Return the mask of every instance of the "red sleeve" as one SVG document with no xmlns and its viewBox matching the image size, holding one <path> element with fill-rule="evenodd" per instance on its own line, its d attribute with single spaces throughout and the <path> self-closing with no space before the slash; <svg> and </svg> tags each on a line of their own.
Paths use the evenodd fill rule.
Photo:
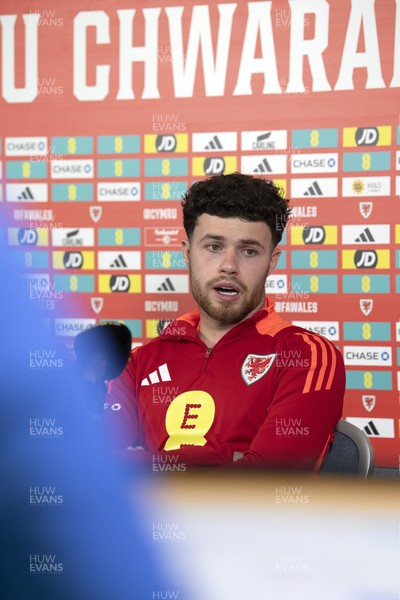
<svg viewBox="0 0 400 600">
<path fill-rule="evenodd" d="M 277 371 L 274 397 L 264 422 L 253 440 L 249 449 L 242 457 L 231 466 L 265 466 L 273 468 L 314 469 L 318 468 L 327 451 L 334 427 L 342 415 L 343 401 L 345 386 L 345 371 L 342 357 L 334 345 L 324 338 L 315 334 L 303 331 L 282 336 L 283 340 L 278 349 L 276 361 Z"/>
<path fill-rule="evenodd" d="M 109 383 L 103 418 L 106 434 L 110 436 L 112 445 L 120 449 L 125 449 L 129 446 L 138 446 L 143 445 L 142 436 L 140 432 L 137 407 L 136 394 L 136 380 L 134 372 L 134 355 L 135 351 L 133 351 L 126 367 L 121 375 Z"/>
</svg>

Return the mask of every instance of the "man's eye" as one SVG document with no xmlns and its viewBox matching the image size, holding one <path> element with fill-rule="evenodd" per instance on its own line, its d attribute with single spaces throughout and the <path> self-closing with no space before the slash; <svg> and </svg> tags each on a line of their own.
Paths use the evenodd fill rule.
<svg viewBox="0 0 400 600">
<path fill-rule="evenodd" d="M 256 250 L 248 248 L 249 249 L 245 249 L 245 251 L 244 251 L 247 256 L 255 256 L 257 254 Z"/>
<path fill-rule="evenodd" d="M 219 250 L 220 246 L 217 244 L 209 244 L 208 247 L 211 251 L 215 252 Z"/>
</svg>

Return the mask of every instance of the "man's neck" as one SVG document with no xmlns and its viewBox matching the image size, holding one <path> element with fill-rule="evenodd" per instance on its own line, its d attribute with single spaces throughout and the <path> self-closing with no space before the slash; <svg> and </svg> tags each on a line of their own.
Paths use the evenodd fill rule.
<svg viewBox="0 0 400 600">
<path fill-rule="evenodd" d="M 263 308 L 263 304 L 255 309 L 243 319 L 239 323 L 227 324 L 222 323 L 214 319 L 207 314 L 200 308 L 200 319 L 199 336 L 202 341 L 206 344 L 208 348 L 213 348 L 220 339 L 229 331 L 238 324 L 248 319 Z"/>
<path fill-rule="evenodd" d="M 218 322 L 211 318 L 200 310 L 200 321 L 199 336 L 202 341 L 206 344 L 208 348 L 214 347 L 217 342 L 231 329 L 236 325 L 234 324 L 228 325 L 224 325 Z"/>
</svg>

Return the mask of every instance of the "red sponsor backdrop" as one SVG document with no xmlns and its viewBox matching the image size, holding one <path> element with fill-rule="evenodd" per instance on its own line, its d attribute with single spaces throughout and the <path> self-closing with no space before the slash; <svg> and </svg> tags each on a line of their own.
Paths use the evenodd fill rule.
<svg viewBox="0 0 400 600">
<path fill-rule="evenodd" d="M 280 314 L 331 337 L 345 355 L 349 374 L 344 416 L 351 418 L 373 438 L 377 466 L 399 466 L 399 312 L 400 269 L 399 152 L 400 20 L 395 1 L 365 2 L 292 2 L 184 3 L 170 1 L 164 7 L 154 2 L 71 2 L 65 7 L 56 2 L 3 2 L 1 6 L 1 141 L 2 213 L 9 220 L 2 236 L 21 254 L 21 266 L 34 275 L 49 275 L 49 303 L 41 305 L 51 323 L 65 339 L 97 320 L 122 319 L 130 325 L 135 344 L 154 336 L 163 323 L 192 308 L 193 302 L 186 290 L 187 274 L 180 259 L 181 222 L 180 195 L 187 185 L 208 174 L 241 170 L 279 181 L 296 210 L 283 242 L 284 257 L 266 291 L 275 297 Z"/>
</svg>

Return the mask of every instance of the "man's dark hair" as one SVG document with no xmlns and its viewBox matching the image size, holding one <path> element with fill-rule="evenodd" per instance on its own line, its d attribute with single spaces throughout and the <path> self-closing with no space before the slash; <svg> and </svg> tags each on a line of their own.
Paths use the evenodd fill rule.
<svg viewBox="0 0 400 600">
<path fill-rule="evenodd" d="M 185 194 L 182 201 L 183 213 L 183 224 L 189 240 L 191 238 L 197 222 L 197 218 L 204 213 L 224 218 L 239 218 L 245 221 L 264 222 L 270 227 L 274 248 L 281 240 L 283 232 L 290 215 L 291 209 L 288 205 L 289 201 L 282 197 L 280 188 L 271 181 L 239 173 L 224 175 L 217 175 L 193 184 Z"/>
</svg>

